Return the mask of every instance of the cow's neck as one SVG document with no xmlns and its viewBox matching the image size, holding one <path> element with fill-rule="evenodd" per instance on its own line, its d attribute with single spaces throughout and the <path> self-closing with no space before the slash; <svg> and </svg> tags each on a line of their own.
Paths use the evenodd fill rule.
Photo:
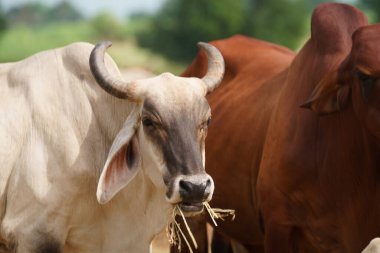
<svg viewBox="0 0 380 253">
<path fill-rule="evenodd" d="M 67 239 L 66 247 L 70 248 L 71 252 L 129 252 L 144 253 L 148 252 L 149 245 L 154 236 L 164 229 L 171 214 L 171 207 L 165 199 L 164 192 L 156 187 L 146 175 L 144 171 L 140 170 L 134 179 L 108 203 L 104 205 L 100 205 L 94 202 L 87 207 L 87 215 L 89 218 L 78 217 L 78 227 L 74 223 Z"/>
<path fill-rule="evenodd" d="M 115 217 L 116 222 L 121 233 L 116 233 L 115 236 L 126 237 L 122 234 L 130 234 L 129 239 L 125 238 L 122 240 L 129 240 L 131 245 L 135 245 L 137 241 L 145 240 L 145 243 L 150 243 L 154 236 L 164 229 L 164 228 L 167 223 L 171 213 L 171 205 L 168 204 L 165 198 L 165 193 L 163 189 L 158 189 L 151 181 L 144 171 L 142 169 L 133 181 L 115 197 L 115 199 L 108 205 L 103 206 L 104 212 L 109 214 L 108 217 Z M 109 221 L 108 219 L 104 221 L 107 226 L 107 230 L 106 234 L 115 233 L 115 227 L 108 225 Z"/>
<path fill-rule="evenodd" d="M 378 158 L 379 150 L 374 138 L 360 122 L 356 117 L 352 107 L 349 107 L 344 110 L 334 115 L 324 116 L 319 119 L 317 130 L 319 137 L 316 151 L 319 157 L 317 160 L 321 164 L 316 164 L 316 168 L 319 168 L 319 175 L 324 175 L 328 178 L 335 178 L 334 186 L 338 186 L 341 184 L 352 189 L 355 187 L 365 187 L 372 180 L 374 185 L 379 184 L 377 175 L 380 164 Z"/>
</svg>

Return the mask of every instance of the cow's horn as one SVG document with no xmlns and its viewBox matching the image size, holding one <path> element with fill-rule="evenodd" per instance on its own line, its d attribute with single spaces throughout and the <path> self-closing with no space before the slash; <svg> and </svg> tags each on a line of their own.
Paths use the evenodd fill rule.
<svg viewBox="0 0 380 253">
<path fill-rule="evenodd" d="M 223 56 L 222 55 L 218 49 L 210 44 L 202 42 L 198 42 L 198 46 L 203 49 L 206 53 L 208 60 L 208 69 L 206 75 L 202 78 L 203 82 L 207 85 L 207 89 L 208 93 L 213 91 L 220 83 L 223 77 L 225 68 Z"/>
<path fill-rule="evenodd" d="M 112 45 L 112 42 L 108 41 L 103 41 L 98 43 L 92 51 L 90 57 L 89 64 L 90 62 L 90 68 L 94 77 L 98 83 L 105 91 L 114 96 L 119 98 L 126 99 L 136 100 L 136 94 L 134 94 L 135 90 L 135 83 L 126 81 L 115 77 L 111 75 L 108 71 L 104 62 L 104 57 L 106 49 Z"/>
</svg>

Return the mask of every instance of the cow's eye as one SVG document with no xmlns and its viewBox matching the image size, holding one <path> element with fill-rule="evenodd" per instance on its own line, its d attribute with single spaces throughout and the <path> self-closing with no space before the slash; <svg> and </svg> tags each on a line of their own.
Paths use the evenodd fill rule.
<svg viewBox="0 0 380 253">
<path fill-rule="evenodd" d="M 366 74 L 360 71 L 357 71 L 357 76 L 360 82 L 360 88 L 363 98 L 367 101 L 370 99 L 372 91 L 376 84 L 378 79 L 378 77 L 376 76 Z"/>
<path fill-rule="evenodd" d="M 377 80 L 377 77 L 375 76 L 369 75 L 364 73 L 360 71 L 357 71 L 357 75 L 356 73 L 358 79 L 363 83 L 371 83 Z"/>
<path fill-rule="evenodd" d="M 143 118 L 142 122 L 144 126 L 144 127 L 151 128 L 155 126 L 155 122 L 149 118 Z"/>
<path fill-rule="evenodd" d="M 200 127 L 200 131 L 204 132 L 206 129 L 207 131 L 207 129 L 211 122 L 211 115 L 206 121 L 202 123 Z"/>
</svg>

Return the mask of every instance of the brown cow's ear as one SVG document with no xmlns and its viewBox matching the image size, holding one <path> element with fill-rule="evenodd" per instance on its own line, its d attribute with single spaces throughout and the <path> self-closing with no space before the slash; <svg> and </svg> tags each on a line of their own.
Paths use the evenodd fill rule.
<svg viewBox="0 0 380 253">
<path fill-rule="evenodd" d="M 310 97 L 306 102 L 301 105 L 302 108 L 306 108 L 311 110 L 315 112 L 320 115 L 330 114 L 341 110 L 345 107 L 347 103 L 349 98 L 350 88 L 348 85 L 344 85 L 338 84 L 337 76 L 337 72 L 335 70 L 334 73 L 329 73 L 325 78 L 320 81 L 314 89 Z"/>
<path fill-rule="evenodd" d="M 141 156 L 136 129 L 139 120 L 138 113 L 132 112 L 126 121 L 123 127 L 116 137 L 111 147 L 104 167 L 98 182 L 97 191 L 97 199 L 100 204 L 105 204 L 132 180 L 136 175 L 141 163 Z"/>
</svg>

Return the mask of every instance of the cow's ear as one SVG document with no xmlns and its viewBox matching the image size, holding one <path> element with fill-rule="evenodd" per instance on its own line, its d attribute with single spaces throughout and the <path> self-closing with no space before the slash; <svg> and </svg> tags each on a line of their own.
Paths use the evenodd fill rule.
<svg viewBox="0 0 380 253">
<path fill-rule="evenodd" d="M 97 199 L 99 203 L 104 204 L 110 200 L 135 177 L 140 167 L 141 159 L 139 144 L 136 131 L 138 127 L 140 118 L 138 113 L 133 112 L 125 122 L 123 127 L 116 137 L 111 147 L 104 167 L 99 180 L 97 188 Z"/>
<path fill-rule="evenodd" d="M 342 110 L 346 105 L 349 99 L 350 90 L 350 86 L 339 83 L 338 78 L 338 71 L 334 71 L 329 73 L 316 85 L 309 98 L 306 102 L 301 105 L 302 108 L 306 108 L 311 110 L 315 112 L 319 115 L 324 115 L 336 112 Z"/>
</svg>

